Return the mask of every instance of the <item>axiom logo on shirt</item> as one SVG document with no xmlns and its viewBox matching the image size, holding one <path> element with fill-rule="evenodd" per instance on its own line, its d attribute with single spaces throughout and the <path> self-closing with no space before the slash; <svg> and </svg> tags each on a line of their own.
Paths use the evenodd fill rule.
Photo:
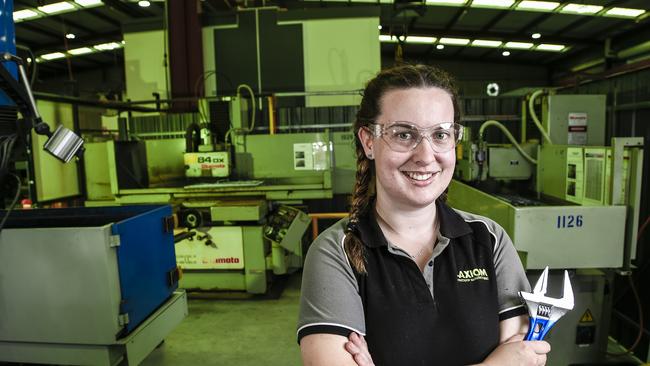
<svg viewBox="0 0 650 366">
<path fill-rule="evenodd" d="M 460 270 L 458 273 L 457 278 L 459 282 L 470 282 L 478 280 L 489 280 L 488 274 L 486 270 L 482 268 L 475 268 L 468 270 Z"/>
</svg>

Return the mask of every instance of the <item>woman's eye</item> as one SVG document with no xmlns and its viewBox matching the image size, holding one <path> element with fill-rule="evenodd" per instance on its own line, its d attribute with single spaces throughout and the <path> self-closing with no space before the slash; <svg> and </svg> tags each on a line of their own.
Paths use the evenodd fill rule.
<svg viewBox="0 0 650 366">
<path fill-rule="evenodd" d="M 395 135 L 398 139 L 403 140 L 409 140 L 412 138 L 412 134 L 409 132 L 396 132 Z"/>
<path fill-rule="evenodd" d="M 437 131 L 433 133 L 433 137 L 437 140 L 444 140 L 450 137 L 450 134 L 446 131 Z"/>
</svg>

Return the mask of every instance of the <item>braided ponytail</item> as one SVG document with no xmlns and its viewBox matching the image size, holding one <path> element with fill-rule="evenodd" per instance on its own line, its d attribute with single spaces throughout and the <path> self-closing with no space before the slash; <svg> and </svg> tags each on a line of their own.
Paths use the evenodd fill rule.
<svg viewBox="0 0 650 366">
<path fill-rule="evenodd" d="M 352 197 L 351 206 L 348 225 L 346 229 L 346 235 L 344 243 L 344 248 L 351 264 L 358 273 L 366 274 L 364 257 L 363 244 L 358 236 L 358 226 L 359 218 L 368 208 L 371 198 L 370 190 L 374 175 L 372 169 L 372 164 L 365 154 L 362 146 L 357 139 L 356 147 L 357 163 L 356 180 Z"/>
</svg>

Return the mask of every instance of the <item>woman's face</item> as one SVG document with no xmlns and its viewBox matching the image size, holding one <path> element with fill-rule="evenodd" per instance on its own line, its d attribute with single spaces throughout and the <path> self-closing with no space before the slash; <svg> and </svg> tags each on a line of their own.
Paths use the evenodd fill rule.
<svg viewBox="0 0 650 366">
<path fill-rule="evenodd" d="M 368 130 L 361 128 L 358 135 L 363 144 L 366 155 L 375 161 L 377 201 L 388 203 L 390 207 L 421 208 L 432 204 L 444 191 L 452 179 L 455 163 L 455 149 L 440 153 L 434 152 L 431 142 L 424 137 L 415 149 L 405 152 L 395 152 L 381 136 L 376 137 Z M 398 121 L 407 121 L 421 129 L 433 126 L 443 122 L 454 122 L 454 109 L 451 97 L 447 92 L 439 88 L 430 87 L 428 88 L 413 88 L 393 90 L 386 93 L 380 101 L 380 114 L 375 122 L 386 126 Z"/>
</svg>

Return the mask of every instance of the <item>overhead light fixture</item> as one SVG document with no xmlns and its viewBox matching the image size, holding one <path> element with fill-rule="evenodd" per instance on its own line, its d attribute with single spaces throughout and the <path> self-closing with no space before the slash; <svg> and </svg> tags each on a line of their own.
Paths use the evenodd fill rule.
<svg viewBox="0 0 650 366">
<path fill-rule="evenodd" d="M 29 57 L 28 56 L 27 61 L 28 63 L 32 63 L 33 61 L 33 59 Z"/>
<path fill-rule="evenodd" d="M 523 0 L 517 5 L 516 9 L 519 10 L 547 11 L 552 11 L 557 8 L 561 4 L 557 2 L 543 1 Z"/>
<path fill-rule="evenodd" d="M 436 47 L 436 49 L 441 50 L 445 48 L 446 47 L 442 44 L 437 44 Z"/>
<path fill-rule="evenodd" d="M 449 45 L 466 45 L 470 43 L 470 39 L 458 38 L 442 37 L 444 38 L 440 38 L 439 42 L 442 44 Z"/>
<path fill-rule="evenodd" d="M 529 49 L 533 47 L 534 46 L 533 43 L 521 42 L 507 42 L 505 45 L 506 48 L 523 49 Z"/>
<path fill-rule="evenodd" d="M 33 8 L 24 9 L 16 11 L 13 14 L 14 22 L 18 22 L 35 19 L 46 17 L 57 14 L 72 12 L 85 8 L 95 7 L 103 5 L 103 0 L 72 0 L 70 1 L 62 1 Z"/>
<path fill-rule="evenodd" d="M 55 14 L 71 10 L 75 9 L 74 8 L 74 7 L 71 3 L 67 2 L 57 2 L 59 3 L 54 3 L 42 6 L 37 7 L 38 10 L 44 13 L 49 14 Z"/>
<path fill-rule="evenodd" d="M 103 5 L 103 4 L 102 0 L 74 0 L 76 1 L 74 2 L 83 7 L 89 7 L 94 6 Z"/>
<path fill-rule="evenodd" d="M 66 56 L 64 53 L 60 52 L 53 52 L 55 53 L 50 53 L 41 55 L 40 58 L 44 59 L 45 60 L 51 60 L 63 58 Z"/>
<path fill-rule="evenodd" d="M 72 49 L 68 51 L 69 54 L 77 56 L 78 55 L 82 55 L 95 52 L 92 48 L 88 47 L 82 47 L 80 48 Z"/>
<path fill-rule="evenodd" d="M 108 42 L 110 43 L 106 43 L 95 45 L 93 47 L 98 50 L 103 51 L 107 51 L 116 49 L 122 47 L 121 43 L 115 42 Z"/>
<path fill-rule="evenodd" d="M 378 29 L 381 30 L 382 29 L 382 25 L 378 25 Z"/>
<path fill-rule="evenodd" d="M 535 50 L 546 51 L 560 52 L 564 50 L 566 47 L 565 45 L 553 44 L 539 44 L 535 49 Z"/>
<path fill-rule="evenodd" d="M 388 42 L 395 43 L 397 42 L 397 38 L 395 36 L 389 35 L 379 35 L 379 41 L 382 42 Z"/>
<path fill-rule="evenodd" d="M 467 2 L 467 0 L 426 0 L 424 4 L 431 5 L 456 5 L 454 6 L 465 5 Z"/>
<path fill-rule="evenodd" d="M 577 4 L 573 3 L 569 3 L 561 8 L 558 12 L 563 13 L 579 14 L 586 15 L 595 14 L 602 10 L 604 6 L 597 5 Z"/>
<path fill-rule="evenodd" d="M 13 21 L 18 22 L 22 20 L 26 20 L 34 18 L 39 17 L 38 13 L 32 10 L 28 9 L 25 9 L 13 12 Z"/>
<path fill-rule="evenodd" d="M 501 46 L 503 42 L 502 41 L 486 40 L 478 39 L 474 39 L 471 44 L 472 46 L 481 47 L 491 47 L 495 48 Z"/>
<path fill-rule="evenodd" d="M 508 51 L 504 51 L 503 50 L 502 55 L 507 57 L 508 55 L 509 57 L 511 53 Z"/>
<path fill-rule="evenodd" d="M 140 0 L 142 1 L 138 1 L 138 5 L 141 7 L 149 7 L 151 5 L 150 1 L 144 0 Z"/>
<path fill-rule="evenodd" d="M 65 35 L 66 39 L 75 39 L 76 37 L 77 36 L 73 33 L 68 33 Z"/>
<path fill-rule="evenodd" d="M 605 16 L 618 17 L 631 18 L 635 18 L 641 15 L 646 12 L 646 11 L 642 9 L 624 8 L 615 7 L 606 11 L 603 15 Z"/>
<path fill-rule="evenodd" d="M 414 36 L 407 36 L 405 42 L 408 43 L 426 44 L 430 44 L 435 43 L 436 39 L 435 37 Z"/>
<path fill-rule="evenodd" d="M 497 8 L 508 8 L 512 6 L 515 0 L 474 0 L 471 4 L 472 7 L 476 7 Z"/>
<path fill-rule="evenodd" d="M 530 38 L 537 39 L 541 38 L 541 34 L 539 33 L 534 33 L 530 36 L 532 37 Z"/>
</svg>

